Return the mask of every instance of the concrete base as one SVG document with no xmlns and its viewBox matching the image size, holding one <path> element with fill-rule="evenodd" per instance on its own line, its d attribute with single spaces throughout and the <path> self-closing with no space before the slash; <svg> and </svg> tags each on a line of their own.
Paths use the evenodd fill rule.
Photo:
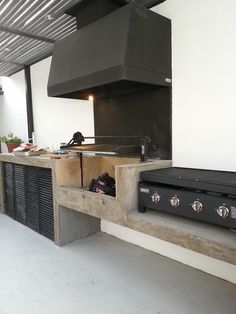
<svg viewBox="0 0 236 314">
<path fill-rule="evenodd" d="M 97 232 L 100 231 L 100 219 L 91 216 L 83 213 L 77 212 L 61 206 L 59 206 L 59 216 L 60 232 L 58 242 L 56 244 L 61 246 L 69 243 L 75 240 L 79 239 L 84 238 Z"/>
</svg>

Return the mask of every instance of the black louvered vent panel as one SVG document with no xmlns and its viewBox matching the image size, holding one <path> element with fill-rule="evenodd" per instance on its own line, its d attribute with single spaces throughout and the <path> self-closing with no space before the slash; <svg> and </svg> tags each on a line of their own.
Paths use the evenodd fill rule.
<svg viewBox="0 0 236 314">
<path fill-rule="evenodd" d="M 16 164 L 14 166 L 13 180 L 15 196 L 15 219 L 19 222 L 23 224 L 26 224 L 26 193 L 25 188 L 26 190 L 25 170 L 25 166 Z"/>
<path fill-rule="evenodd" d="M 5 202 L 6 214 L 12 218 L 15 218 L 15 211 L 14 196 L 13 177 L 13 172 L 14 172 L 12 163 L 3 163 L 4 182 L 5 198 Z"/>
<path fill-rule="evenodd" d="M 21 223 L 26 225 L 33 230 L 41 234 L 49 239 L 54 240 L 54 223 L 53 200 L 52 178 L 51 169 L 27 166 L 5 162 L 3 167 L 4 175 L 5 205 L 7 215 Z"/>
<path fill-rule="evenodd" d="M 39 168 L 39 193 L 40 215 L 40 233 L 46 237 L 52 240 L 54 240 L 54 220 L 53 205 L 53 201 L 52 180 L 51 169 Z"/>
<path fill-rule="evenodd" d="M 39 233 L 40 232 L 40 228 L 39 207 L 39 198 L 38 177 L 38 168 L 36 167 L 26 166 L 26 183 L 27 181 L 26 188 L 26 200 L 27 220 L 27 226 L 33 230 L 34 230 Z"/>
</svg>

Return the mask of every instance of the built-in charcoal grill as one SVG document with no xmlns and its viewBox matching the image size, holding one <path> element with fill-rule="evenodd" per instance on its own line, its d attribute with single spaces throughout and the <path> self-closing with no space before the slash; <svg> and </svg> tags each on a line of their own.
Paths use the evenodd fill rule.
<svg viewBox="0 0 236 314">
<path fill-rule="evenodd" d="M 140 147 L 137 145 L 125 145 L 105 144 L 91 144 L 85 145 L 87 144 L 79 146 L 75 145 L 76 146 L 71 146 L 70 149 L 73 150 L 84 153 L 94 153 L 98 154 L 115 155 L 126 155 L 139 154 L 140 152 Z"/>
<path fill-rule="evenodd" d="M 212 223 L 232 228 L 236 228 L 236 172 L 205 170 L 173 167 L 172 168 L 161 169 L 141 172 L 141 181 L 139 185 L 139 212 L 145 212 L 147 208 L 158 210 Z"/>
<path fill-rule="evenodd" d="M 81 132 L 75 132 L 71 140 L 65 145 L 61 146 L 61 149 L 72 150 L 76 151 L 80 153 L 89 153 L 109 155 L 131 156 L 135 156 L 139 155 L 141 161 L 147 161 L 147 150 L 148 144 L 152 140 L 147 136 L 102 136 L 84 137 Z M 106 142 L 118 141 L 127 140 L 131 142 L 135 140 L 139 144 L 112 144 Z M 87 144 L 81 144 L 87 139 L 91 140 L 101 141 L 105 142 L 105 143 Z"/>
</svg>

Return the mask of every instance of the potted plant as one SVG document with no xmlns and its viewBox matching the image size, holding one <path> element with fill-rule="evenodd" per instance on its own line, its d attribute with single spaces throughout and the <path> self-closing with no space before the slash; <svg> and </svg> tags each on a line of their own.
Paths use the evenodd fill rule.
<svg viewBox="0 0 236 314">
<path fill-rule="evenodd" d="M 22 142 L 22 140 L 18 137 L 13 134 L 14 133 L 10 133 L 6 136 L 0 136 L 0 142 L 2 142 L 6 144 L 8 149 L 9 154 L 10 153 L 12 152 L 14 148 L 18 147 Z"/>
</svg>

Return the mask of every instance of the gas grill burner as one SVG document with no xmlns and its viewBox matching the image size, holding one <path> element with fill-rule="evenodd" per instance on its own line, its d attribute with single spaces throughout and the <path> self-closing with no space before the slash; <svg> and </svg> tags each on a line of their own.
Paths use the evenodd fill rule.
<svg viewBox="0 0 236 314">
<path fill-rule="evenodd" d="M 84 137 L 81 132 L 75 132 L 71 140 L 65 145 L 60 147 L 61 149 L 66 150 L 71 150 L 76 151 L 79 153 L 92 153 L 96 154 L 113 155 L 134 156 L 140 155 L 140 161 L 147 161 L 147 153 L 148 145 L 151 141 L 149 137 L 145 136 L 104 136 Z M 135 140 L 136 141 L 138 140 L 140 144 L 139 145 L 127 144 L 129 145 L 108 144 L 104 143 L 98 144 L 82 144 L 86 139 L 105 140 L 110 140 L 108 141 L 115 140 L 127 140 L 131 141 Z"/>
<path fill-rule="evenodd" d="M 149 208 L 187 217 L 190 218 L 208 222 L 235 229 L 236 227 L 236 172 L 217 171 L 209 170 L 193 169 L 173 167 L 172 168 L 161 169 L 141 172 L 141 181 L 139 185 L 139 212 L 144 212 Z"/>
</svg>

